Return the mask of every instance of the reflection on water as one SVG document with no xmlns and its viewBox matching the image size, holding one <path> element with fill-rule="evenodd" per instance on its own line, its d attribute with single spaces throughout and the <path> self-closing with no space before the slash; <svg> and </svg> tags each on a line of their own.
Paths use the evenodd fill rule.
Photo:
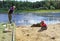
<svg viewBox="0 0 60 41">
<path fill-rule="evenodd" d="M 44 20 L 47 24 L 51 24 L 52 22 L 52 24 L 59 23 L 60 21 L 60 13 L 50 13 L 52 14 L 47 13 L 43 14 L 44 13 L 39 14 L 41 13 L 25 13 L 27 14 L 23 13 L 19 13 L 21 14 L 12 14 L 12 21 L 16 23 L 16 25 L 28 25 L 32 24 L 36 23 L 34 24 L 41 22 L 39 21 Z M 0 14 L 0 22 L 8 22 L 8 15 L 6 14 Z"/>
</svg>

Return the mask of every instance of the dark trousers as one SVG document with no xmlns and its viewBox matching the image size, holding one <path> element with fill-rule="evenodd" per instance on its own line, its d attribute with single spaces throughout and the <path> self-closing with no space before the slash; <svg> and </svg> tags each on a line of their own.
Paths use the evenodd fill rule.
<svg viewBox="0 0 60 41">
<path fill-rule="evenodd" d="M 41 29 L 37 31 L 40 32 L 48 29 L 47 28 L 47 27 L 41 27 Z"/>
<path fill-rule="evenodd" d="M 12 14 L 8 14 L 9 23 L 12 23 L 12 20 L 11 22 L 12 18 Z"/>
</svg>

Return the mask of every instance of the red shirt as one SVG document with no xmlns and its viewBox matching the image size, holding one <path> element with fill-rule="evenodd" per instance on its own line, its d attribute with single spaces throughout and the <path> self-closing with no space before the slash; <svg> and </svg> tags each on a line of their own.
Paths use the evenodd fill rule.
<svg viewBox="0 0 60 41">
<path fill-rule="evenodd" d="M 41 21 L 41 25 L 40 23 L 41 27 L 47 27 L 47 25 L 43 22 L 45 21 Z"/>
<path fill-rule="evenodd" d="M 42 27 L 46 27 L 47 25 L 44 23 L 41 24 Z"/>
</svg>

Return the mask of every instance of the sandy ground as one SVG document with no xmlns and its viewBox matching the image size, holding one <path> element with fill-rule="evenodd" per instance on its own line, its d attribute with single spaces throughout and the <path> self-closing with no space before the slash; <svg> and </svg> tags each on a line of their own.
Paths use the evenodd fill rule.
<svg viewBox="0 0 60 41">
<path fill-rule="evenodd" d="M 38 30 L 42 27 L 36 27 L 24 26 L 20 26 L 16 28 L 16 41 L 60 41 L 60 24 L 52 24 L 54 25 L 50 24 L 52 25 L 48 25 L 48 29 L 41 32 L 38 32 Z"/>
</svg>

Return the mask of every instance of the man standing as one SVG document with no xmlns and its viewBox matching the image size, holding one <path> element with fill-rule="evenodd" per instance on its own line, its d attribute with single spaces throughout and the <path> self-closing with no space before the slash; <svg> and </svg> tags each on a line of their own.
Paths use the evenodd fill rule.
<svg viewBox="0 0 60 41">
<path fill-rule="evenodd" d="M 9 23 L 12 23 L 11 18 L 12 20 L 12 14 L 15 9 L 15 6 L 11 6 L 8 12 L 8 15 Z"/>
</svg>

